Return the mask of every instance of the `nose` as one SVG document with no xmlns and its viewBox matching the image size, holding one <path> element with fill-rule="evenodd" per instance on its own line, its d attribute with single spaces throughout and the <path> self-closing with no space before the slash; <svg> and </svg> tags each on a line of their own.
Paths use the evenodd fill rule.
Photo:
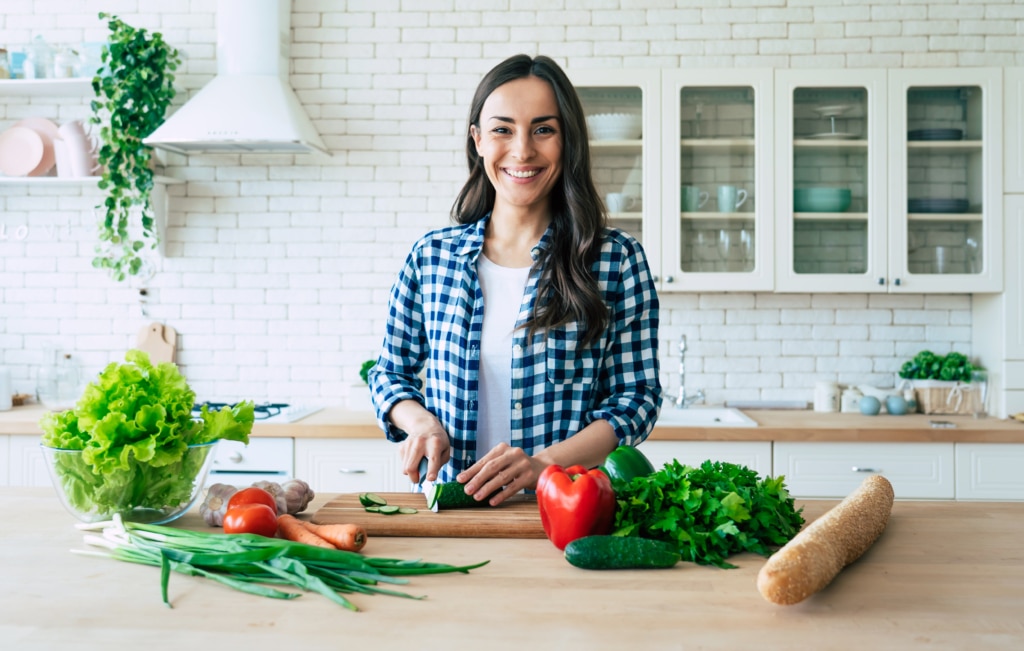
<svg viewBox="0 0 1024 651">
<path fill-rule="evenodd" d="M 533 134 L 528 130 L 521 130 L 514 138 L 512 149 L 512 155 L 519 160 L 528 160 L 535 154 L 535 149 L 533 139 Z"/>
</svg>

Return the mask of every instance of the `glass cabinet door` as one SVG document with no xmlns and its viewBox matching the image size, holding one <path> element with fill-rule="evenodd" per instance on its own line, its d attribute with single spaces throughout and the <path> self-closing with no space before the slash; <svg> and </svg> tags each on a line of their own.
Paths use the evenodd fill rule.
<svg viewBox="0 0 1024 651">
<path fill-rule="evenodd" d="M 573 71 L 571 77 L 582 102 L 587 121 L 593 179 L 605 203 L 610 225 L 621 229 L 637 238 L 643 246 L 657 282 L 660 268 L 658 245 L 660 238 L 659 209 L 660 199 L 656 182 L 652 181 L 660 155 L 660 144 L 657 140 L 660 80 L 658 71 L 603 70 L 599 71 Z"/>
<path fill-rule="evenodd" d="M 666 135 L 665 160 L 663 180 L 665 289 L 682 291 L 739 289 L 752 290 L 772 288 L 772 272 L 769 255 L 773 237 L 770 218 L 773 199 L 772 167 L 769 163 L 772 139 L 770 119 L 772 72 L 754 71 L 683 71 L 667 77 L 663 95 Z"/>
<path fill-rule="evenodd" d="M 877 291 L 885 289 L 886 185 L 883 135 L 886 116 L 882 95 L 885 89 L 884 72 L 836 71 L 779 71 L 780 85 L 776 99 L 780 169 L 778 272 L 778 286 L 781 291 Z"/>
<path fill-rule="evenodd" d="M 892 189 L 891 268 L 895 286 L 906 291 L 997 291 L 1001 286 L 1001 264 L 997 233 L 1001 232 L 1001 172 L 992 149 L 998 147 L 998 132 L 993 134 L 995 109 L 1000 106 L 998 77 L 983 69 L 908 75 L 903 71 L 893 71 L 890 92 L 897 118 L 892 123 L 893 164 L 899 163 L 898 186 Z"/>
</svg>

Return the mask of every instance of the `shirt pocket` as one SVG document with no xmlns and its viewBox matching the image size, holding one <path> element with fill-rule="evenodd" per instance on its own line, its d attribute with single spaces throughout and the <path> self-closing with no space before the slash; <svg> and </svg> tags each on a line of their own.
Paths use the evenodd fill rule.
<svg viewBox="0 0 1024 651">
<path fill-rule="evenodd" d="M 574 322 L 561 327 L 548 330 L 545 341 L 546 375 L 549 382 L 560 385 L 575 382 L 587 377 L 594 378 L 596 365 L 596 347 L 584 348 L 580 342 L 583 335 L 578 323 Z"/>
</svg>

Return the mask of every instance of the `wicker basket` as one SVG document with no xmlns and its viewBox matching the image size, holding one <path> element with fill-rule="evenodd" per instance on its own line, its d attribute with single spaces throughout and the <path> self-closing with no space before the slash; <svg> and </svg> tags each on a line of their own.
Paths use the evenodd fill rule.
<svg viewBox="0 0 1024 651">
<path fill-rule="evenodd" d="M 913 384 L 919 411 L 926 414 L 973 414 L 977 403 L 981 401 L 977 390 L 968 383 L 949 381 L 927 380 L 917 380 Z"/>
</svg>

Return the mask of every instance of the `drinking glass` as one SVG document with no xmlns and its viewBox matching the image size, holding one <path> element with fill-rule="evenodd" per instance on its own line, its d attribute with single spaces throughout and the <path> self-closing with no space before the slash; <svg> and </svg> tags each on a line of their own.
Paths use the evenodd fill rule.
<svg viewBox="0 0 1024 651">
<path fill-rule="evenodd" d="M 982 369 L 974 369 L 971 374 L 971 380 L 970 384 L 972 401 L 971 405 L 972 413 L 975 418 L 983 418 L 987 416 L 987 403 L 988 375 L 986 370 Z"/>
</svg>

